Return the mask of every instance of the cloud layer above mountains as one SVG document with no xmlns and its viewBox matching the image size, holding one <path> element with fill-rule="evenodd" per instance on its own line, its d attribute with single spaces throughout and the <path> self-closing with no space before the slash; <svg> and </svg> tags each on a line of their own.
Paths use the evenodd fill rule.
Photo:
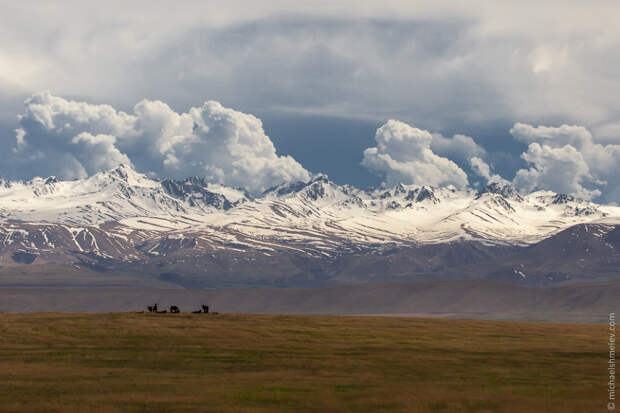
<svg viewBox="0 0 620 413">
<path fill-rule="evenodd" d="M 177 113 L 164 102 L 144 100 L 135 105 L 131 114 L 116 110 L 111 105 L 98 105 L 65 99 L 46 92 L 33 95 L 25 103 L 7 163 L 31 176 L 59 175 L 64 178 L 82 178 L 124 163 L 134 166 L 138 171 L 158 176 L 183 177 L 197 175 L 227 186 L 242 187 L 253 193 L 259 193 L 272 186 L 286 182 L 308 181 L 312 174 L 290 156 L 278 155 L 274 144 L 264 131 L 260 119 L 209 101 L 184 113 Z M 360 154 L 362 166 L 380 176 L 388 186 L 400 183 L 441 186 L 450 185 L 460 188 L 493 182 L 514 184 L 522 192 L 544 189 L 607 202 L 620 202 L 620 145 L 598 143 L 585 127 L 563 125 L 558 127 L 534 126 L 518 122 L 509 130 L 515 140 L 528 146 L 521 156 L 527 167 L 518 170 L 513 178 L 503 177 L 493 171 L 487 151 L 468 136 L 456 135 L 450 138 L 395 120 L 389 120 L 375 132 L 376 145 L 365 150 Z"/>
<path fill-rule="evenodd" d="M 517 122 L 509 131 L 516 141 L 529 145 L 521 155 L 527 166 L 518 170 L 513 178 L 509 180 L 493 172 L 491 167 L 485 159 L 489 156 L 472 138 L 460 135 L 449 138 L 410 126 L 401 122 L 391 120 L 377 130 L 376 137 L 377 146 L 364 150 L 363 165 L 385 178 L 388 185 L 400 182 L 418 184 L 445 185 L 452 184 L 462 189 L 478 176 L 488 183 L 511 183 L 520 191 L 548 190 L 575 195 L 587 199 L 595 199 L 604 202 L 620 202 L 620 145 L 597 143 L 591 133 L 584 127 L 564 125 L 558 127 L 534 126 Z M 469 179 L 463 168 L 468 166 L 473 174 Z"/>
<path fill-rule="evenodd" d="M 476 123 L 502 118 L 539 122 L 551 118 L 608 130 L 617 124 L 620 107 L 615 97 L 620 93 L 620 28 L 616 23 L 620 10 L 618 1 L 601 0 L 594 6 L 587 2 L 548 0 L 544 5 L 526 0 L 521 2 L 470 0 L 466 5 L 456 2 L 386 0 L 381 2 L 316 0 L 308 3 L 279 0 L 210 2 L 190 0 L 174 11 L 166 2 L 139 0 L 130 1 L 110 0 L 104 3 L 68 1 L 56 4 L 41 0 L 35 0 L 3 6 L 0 15 L 0 34 L 4 40 L 0 52 L 0 95 L 13 96 L 45 89 L 63 96 L 82 96 L 119 105 L 132 104 L 144 97 L 165 100 L 173 109 L 207 96 L 244 111 L 275 110 L 382 119 L 393 117 L 429 129 L 443 131 L 451 124 L 453 131 L 465 122 Z"/>
<path fill-rule="evenodd" d="M 389 182 L 426 180 L 460 186 L 504 179 L 524 190 L 550 188 L 600 200 L 619 202 L 617 148 L 620 143 L 620 34 L 620 1 L 587 2 L 551 0 L 544 2 L 499 0 L 462 2 L 317 0 L 310 2 L 229 0 L 225 2 L 183 1 L 183 7 L 171 8 L 167 2 L 148 0 L 92 2 L 31 0 L 27 2 L 4 2 L 0 10 L 0 142 L 16 151 L 0 155 L 0 173 L 14 178 L 53 173 L 78 177 L 120 162 L 130 162 L 138 169 L 164 175 L 204 174 L 230 185 L 243 185 L 257 191 L 269 184 L 310 176 L 306 168 L 327 173 L 340 183 L 354 180 L 358 186 L 379 182 L 368 171 Z M 15 119 L 25 99 L 40 90 L 49 90 L 75 107 L 75 113 L 50 115 L 54 125 L 50 127 L 45 113 L 35 113 L 36 97 L 24 112 L 20 125 Z M 392 138 L 372 133 L 389 119 L 396 119 L 419 131 Z M 264 127 L 282 153 L 275 152 L 262 127 L 245 112 L 264 118 Z M 221 111 L 213 101 L 202 105 L 206 98 L 223 103 Z M 80 104 L 103 101 L 111 106 Z M 546 137 L 557 128 L 556 137 Z"/>
<path fill-rule="evenodd" d="M 526 191 L 538 188 L 549 189 L 559 192 L 571 193 L 586 198 L 596 198 L 604 194 L 603 199 L 620 203 L 620 145 L 616 144 L 604 145 L 596 142 L 590 132 L 585 127 L 564 125 L 557 127 L 534 126 L 517 122 L 510 131 L 514 138 L 528 145 L 528 149 L 521 156 L 531 167 L 517 171 L 514 181 L 518 188 Z"/>
<path fill-rule="evenodd" d="M 290 156 L 279 156 L 270 138 L 266 135 L 259 118 L 224 107 L 217 102 L 209 101 L 184 113 L 176 113 L 164 102 L 143 100 L 134 107 L 133 114 L 122 113 L 107 105 L 97 105 L 67 100 L 44 92 L 33 96 L 25 102 L 25 109 L 19 120 L 12 160 L 21 169 L 33 175 L 59 175 L 65 178 L 81 178 L 123 163 L 131 164 L 140 171 L 162 176 L 184 177 L 193 175 L 204 176 L 213 181 L 225 185 L 245 188 L 252 192 L 259 192 L 279 183 L 309 179 L 310 173 Z"/>
<path fill-rule="evenodd" d="M 395 120 L 390 120 L 377 130 L 375 137 L 378 146 L 369 148 L 364 151 L 362 164 L 372 171 L 384 176 L 387 184 L 392 185 L 400 183 L 440 186 L 445 185 L 453 185 L 459 188 L 465 188 L 468 184 L 467 174 L 454 162 L 447 158 L 435 154 L 431 148 L 434 137 L 427 131 L 416 128 Z M 452 139 L 459 147 L 462 143 L 462 139 Z M 443 147 L 449 148 L 449 144 L 442 142 Z"/>
</svg>

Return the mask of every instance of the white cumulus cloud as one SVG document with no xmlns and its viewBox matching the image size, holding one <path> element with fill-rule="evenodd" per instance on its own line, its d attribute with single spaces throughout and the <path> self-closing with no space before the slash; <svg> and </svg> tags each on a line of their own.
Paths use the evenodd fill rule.
<svg viewBox="0 0 620 413">
<path fill-rule="evenodd" d="M 85 167 L 90 175 L 98 171 L 111 169 L 121 164 L 131 165 L 131 161 L 127 155 L 120 152 L 115 146 L 116 140 L 115 136 L 102 134 L 94 135 L 87 132 L 83 132 L 72 138 L 71 143 L 75 145 L 77 149 L 74 155 L 79 162 Z"/>
<path fill-rule="evenodd" d="M 472 169 L 475 173 L 479 175 L 485 179 L 487 183 L 498 183 L 505 184 L 510 183 L 498 174 L 494 174 L 491 172 L 491 168 L 483 159 L 473 156 L 469 161 Z"/>
<path fill-rule="evenodd" d="M 595 198 L 601 196 L 603 201 L 617 201 L 620 184 L 620 145 L 614 144 L 603 145 L 597 142 L 586 128 L 579 126 L 562 125 L 558 127 L 534 126 L 517 122 L 509 132 L 518 140 L 529 144 L 528 150 L 521 156 L 531 167 L 517 171 L 514 181 L 516 186 L 524 191 L 538 188 L 575 194 L 587 198 Z"/>
<path fill-rule="evenodd" d="M 485 149 L 476 143 L 473 138 L 458 133 L 451 138 L 444 137 L 443 135 L 434 133 L 436 134 L 432 134 L 431 149 L 439 155 L 455 160 L 466 162 L 473 157 L 484 157 L 486 153 Z"/>
<path fill-rule="evenodd" d="M 600 196 L 601 192 L 595 189 L 587 189 L 583 183 L 593 180 L 588 165 L 580 152 L 570 145 L 558 148 L 532 143 L 522 156 L 525 161 L 533 166 L 528 169 L 520 169 L 517 173 L 514 180 L 516 187 L 527 192 L 537 189 L 549 189 L 557 192 L 574 194 L 587 199 Z"/>
<path fill-rule="evenodd" d="M 375 139 L 377 143 L 376 147 L 365 149 L 362 164 L 372 171 L 384 177 L 386 182 L 391 185 L 398 183 L 436 185 L 453 185 L 460 188 L 468 185 L 467 175 L 455 162 L 435 154 L 431 148 L 433 137 L 428 131 L 419 129 L 395 120 L 390 120 L 376 131 Z"/>
<path fill-rule="evenodd" d="M 111 106 L 72 101 L 45 92 L 33 96 L 25 102 L 25 109 L 20 118 L 20 127 L 16 132 L 13 161 L 21 168 L 37 175 L 58 175 L 68 178 L 82 177 L 124 163 L 134 165 L 139 171 L 155 173 L 160 176 L 180 176 L 199 175 L 224 185 L 243 187 L 257 194 L 271 186 L 285 182 L 310 179 L 310 173 L 291 157 L 278 155 L 272 141 L 264 132 L 261 121 L 254 116 L 223 107 L 219 102 L 209 101 L 184 113 L 177 113 L 163 102 L 144 100 L 135 105 L 132 115 L 118 111 Z"/>
</svg>

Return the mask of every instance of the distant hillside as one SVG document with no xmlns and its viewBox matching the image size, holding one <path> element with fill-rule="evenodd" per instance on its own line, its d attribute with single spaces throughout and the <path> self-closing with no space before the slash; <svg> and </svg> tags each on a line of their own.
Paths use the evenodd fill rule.
<svg viewBox="0 0 620 413">
<path fill-rule="evenodd" d="M 23 312 L 48 311 L 70 311 L 111 312 L 144 310 L 146 306 L 157 302 L 161 308 L 173 305 L 180 306 L 182 311 L 189 312 L 199 308 L 201 304 L 208 304 L 213 311 L 226 312 L 253 313 L 326 314 L 381 314 L 386 315 L 555 321 L 604 322 L 611 311 L 619 311 L 620 282 L 572 285 L 563 287 L 545 288 L 520 287 L 498 281 L 443 281 L 437 282 L 402 283 L 376 283 L 326 288 L 300 289 L 273 289 L 267 288 L 239 290 L 202 290 L 119 288 L 79 288 L 65 289 L 43 288 L 0 288 L 0 311 Z"/>
<path fill-rule="evenodd" d="M 80 274 L 98 273 L 104 281 L 108 274 L 131 274 L 136 278 L 189 288 L 276 286 L 299 287 L 336 285 L 374 281 L 413 281 L 454 279 L 495 279 L 523 285 L 550 285 L 588 280 L 616 279 L 620 276 L 619 207 L 602 205 L 545 190 L 522 195 L 509 185 L 492 184 L 479 190 L 413 185 L 403 185 L 367 190 L 337 185 L 321 174 L 310 181 L 279 185 L 255 198 L 241 190 L 210 183 L 201 178 L 154 180 L 123 165 L 81 180 L 61 181 L 54 177 L 0 182 L 0 285 L 6 284 L 2 278 L 23 274 L 20 283 L 33 284 L 45 268 L 61 268 L 79 281 Z M 43 275 L 40 285 L 50 285 Z"/>
</svg>

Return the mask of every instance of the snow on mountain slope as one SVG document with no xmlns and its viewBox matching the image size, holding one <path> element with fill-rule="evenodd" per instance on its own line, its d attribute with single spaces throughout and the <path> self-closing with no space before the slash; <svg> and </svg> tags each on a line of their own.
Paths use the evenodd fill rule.
<svg viewBox="0 0 620 413">
<path fill-rule="evenodd" d="M 620 207 L 598 205 L 569 196 L 543 191 L 522 195 L 509 186 L 491 185 L 479 191 L 398 184 L 394 187 L 366 190 L 337 185 L 321 174 L 309 182 L 280 185 L 253 199 L 242 191 L 211 184 L 200 178 L 154 180 L 123 165 L 117 168 L 82 180 L 60 181 L 54 178 L 36 178 L 27 182 L 0 182 L 0 244 L 12 254 L 25 251 L 50 255 L 64 249 L 67 253 L 88 254 L 118 259 L 138 259 L 145 256 L 162 256 L 179 249 L 194 250 L 198 255 L 221 250 L 255 250 L 265 254 L 286 250 L 317 256 L 380 248 L 390 245 L 412 246 L 471 240 L 493 245 L 526 245 L 539 241 L 575 224 L 602 222 L 620 225 Z"/>
<path fill-rule="evenodd" d="M 3 182 L 0 186 L 0 219 L 33 222 L 60 223 L 78 226 L 98 225 L 102 223 L 131 217 L 160 215 L 173 216 L 190 212 L 199 213 L 207 213 L 214 210 L 231 208 L 235 203 L 245 201 L 245 196 L 241 191 L 208 184 L 197 178 L 189 178 L 183 181 L 156 181 L 136 172 L 128 166 L 122 165 L 117 168 L 82 180 L 60 181 L 53 177 L 45 179 L 35 178 L 27 182 Z"/>
<path fill-rule="evenodd" d="M 452 187 L 440 188 L 400 185 L 393 188 L 370 191 L 363 191 L 350 187 L 342 187 L 330 182 L 323 176 L 305 185 L 292 185 L 274 189 L 261 198 L 241 205 L 223 213 L 207 215 L 199 219 L 208 227 L 222 226 L 257 239 L 281 240 L 302 245 L 310 243 L 321 244 L 328 249 L 335 249 L 343 243 L 368 244 L 392 243 L 407 245 L 448 242 L 458 240 L 477 240 L 498 244 L 530 244 L 576 223 L 593 222 L 608 217 L 620 217 L 620 209 L 615 207 L 603 207 L 584 201 L 547 192 L 538 192 L 525 196 L 520 195 L 510 188 L 489 187 L 481 191 L 458 191 Z"/>
</svg>

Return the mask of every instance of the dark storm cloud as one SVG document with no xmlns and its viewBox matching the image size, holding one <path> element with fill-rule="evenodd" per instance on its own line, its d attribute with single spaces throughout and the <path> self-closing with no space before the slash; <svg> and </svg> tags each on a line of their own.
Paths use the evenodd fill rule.
<svg viewBox="0 0 620 413">
<path fill-rule="evenodd" d="M 251 110 L 274 110 L 379 120 L 390 116 L 427 118 L 430 125 L 460 112 L 463 99 L 495 100 L 493 90 L 478 81 L 465 82 L 460 75 L 447 66 L 458 63 L 459 56 L 468 48 L 474 24 L 470 21 L 451 19 L 447 21 L 313 18 L 298 16 L 280 16 L 216 29 L 197 29 L 183 34 L 163 46 L 160 52 L 149 56 L 143 66 L 157 69 L 145 71 L 144 76 L 153 78 L 147 85 L 156 82 L 163 88 L 173 89 L 175 94 L 194 94 L 198 91 L 217 96 L 231 104 Z M 460 93 L 447 92 L 457 86 Z"/>
<path fill-rule="evenodd" d="M 574 147 L 578 154 L 540 142 L 524 143 L 507 132 L 517 122 L 533 125 L 580 125 L 592 133 L 592 145 L 603 144 L 607 155 L 620 143 L 620 52 L 620 28 L 616 23 L 620 8 L 617 2 L 547 2 L 471 1 L 466 4 L 388 0 L 298 3 L 275 0 L 256 2 L 230 0 L 226 2 L 188 1 L 181 7 L 170 7 L 170 2 L 138 0 L 130 3 L 111 0 L 107 3 L 67 1 L 59 5 L 43 1 L 4 4 L 0 16 L 0 131 L 3 144 L 15 145 L 18 122 L 9 119 L 21 111 L 15 104 L 44 89 L 79 102 L 106 103 L 132 114 L 134 102 L 162 100 L 177 114 L 182 114 L 210 99 L 244 113 L 255 113 L 268 119 L 268 126 L 288 135 L 271 137 L 284 149 L 281 154 L 293 154 L 306 165 L 325 165 L 321 170 L 357 182 L 377 182 L 359 167 L 364 149 L 373 146 L 374 131 L 391 118 L 436 135 L 429 148 L 437 156 L 450 159 L 469 175 L 469 183 L 498 174 L 511 181 L 518 172 L 520 186 L 564 189 L 557 183 L 543 177 L 551 160 L 583 158 L 588 168 L 567 190 L 608 200 L 617 200 L 614 170 L 593 172 L 584 149 Z M 149 158 L 150 154 L 118 149 L 121 155 L 108 151 L 119 147 L 120 135 L 90 132 L 69 145 L 93 152 L 83 163 L 105 164 L 96 154 L 102 152 L 113 160 L 124 154 L 137 163 Z M 291 118 L 322 134 L 320 138 L 287 124 Z M 344 154 L 345 147 L 350 155 L 326 164 L 320 154 L 327 152 Z M 339 119 L 336 129 L 329 129 L 318 122 L 328 118 Z M 28 175 L 32 170 L 15 166 L 13 175 Z M 307 150 L 299 146 L 323 145 L 321 149 Z M 341 130 L 360 131 L 358 138 Z M 473 137 L 473 144 L 457 134 Z M 3 174 L 11 165 L 4 161 Z"/>
</svg>

